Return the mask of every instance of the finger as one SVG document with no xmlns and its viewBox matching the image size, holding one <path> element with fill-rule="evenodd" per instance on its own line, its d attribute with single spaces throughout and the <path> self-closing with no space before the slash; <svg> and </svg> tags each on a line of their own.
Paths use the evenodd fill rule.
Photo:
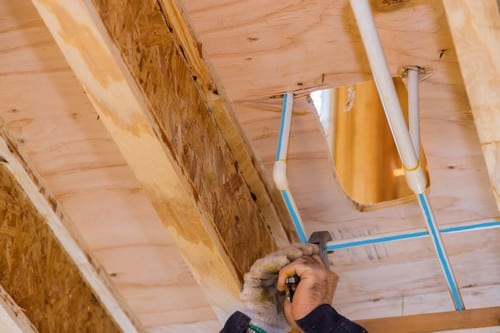
<svg viewBox="0 0 500 333">
<path fill-rule="evenodd" d="M 311 264 L 319 269 L 319 265 L 320 266 L 328 271 L 330 271 L 330 267 L 329 267 L 330 264 L 327 259 L 327 264 L 328 266 L 325 266 L 325 263 L 324 263 L 322 258 L 318 255 L 316 254 L 311 256 L 310 256 L 314 261 L 315 262 Z"/>
<path fill-rule="evenodd" d="M 318 264 L 322 266 L 324 266 L 324 263 L 322 259 L 319 255 L 316 254 L 311 256 L 314 260 L 316 264 Z"/>
<path fill-rule="evenodd" d="M 252 266 L 249 273 L 251 276 L 256 278 L 267 277 L 271 274 L 277 274 L 282 267 L 290 263 L 290 260 L 284 255 L 270 255 L 263 258 L 257 260 Z"/>
<path fill-rule="evenodd" d="M 277 286 L 277 290 L 280 291 L 285 291 L 286 287 L 286 283 L 285 282 L 286 278 L 290 277 L 296 274 L 296 266 L 297 266 L 296 262 L 293 262 L 288 265 L 282 268 L 279 273 L 278 275 Z"/>
<path fill-rule="evenodd" d="M 279 250 L 279 253 L 287 257 L 289 261 L 292 261 L 302 256 L 303 256 L 303 251 L 299 244 L 294 244 L 289 246 L 288 246 Z"/>
<path fill-rule="evenodd" d="M 260 278 L 249 278 L 245 277 L 243 287 L 246 288 L 255 288 L 276 286 L 277 276 L 275 273 L 272 277 L 264 279 Z"/>
<path fill-rule="evenodd" d="M 262 298 L 261 297 L 264 292 L 264 289 L 259 287 L 247 288 L 244 287 L 240 295 L 241 300 L 244 301 L 252 301 L 258 298 Z"/>
<path fill-rule="evenodd" d="M 281 269 L 278 276 L 277 287 L 278 291 L 284 291 L 286 287 L 285 281 L 287 277 L 297 275 L 302 278 L 303 274 L 315 270 L 327 272 L 321 259 L 317 254 L 312 256 L 304 256 L 298 259 L 286 266 Z"/>
<path fill-rule="evenodd" d="M 257 287 L 261 285 L 261 281 L 259 278 L 255 278 L 253 277 L 248 273 L 247 272 L 244 276 L 244 286 L 251 287 Z"/>
<path fill-rule="evenodd" d="M 278 275 L 277 288 L 280 291 L 284 291 L 286 287 L 285 282 L 286 278 L 292 276 L 296 274 L 300 277 L 306 270 L 310 269 L 310 265 L 315 263 L 315 260 L 310 256 L 302 257 L 287 265 L 283 267 L 280 271 Z"/>
<path fill-rule="evenodd" d="M 300 245 L 299 245 L 303 252 L 303 256 L 308 256 L 316 254 L 319 254 L 319 248 L 316 244 L 308 243 L 300 243 Z"/>
<path fill-rule="evenodd" d="M 295 260 L 303 256 L 308 256 L 310 255 L 319 253 L 319 249 L 317 245 L 316 244 L 306 243 L 295 243 L 291 245 L 280 250 L 281 253 L 287 256 L 287 258 L 291 261 Z"/>
<path fill-rule="evenodd" d="M 286 319 L 288 323 L 292 324 L 296 321 L 293 320 L 292 309 L 292 303 L 287 300 L 285 300 L 284 303 L 284 314 Z"/>
</svg>

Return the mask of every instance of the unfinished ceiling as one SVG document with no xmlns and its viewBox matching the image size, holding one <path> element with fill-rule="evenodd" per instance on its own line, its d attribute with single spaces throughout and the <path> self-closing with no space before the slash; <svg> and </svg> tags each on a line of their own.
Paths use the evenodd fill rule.
<svg viewBox="0 0 500 333">
<path fill-rule="evenodd" d="M 328 230 L 335 239 L 347 239 L 425 227 L 417 201 L 361 213 L 342 191 L 337 182 L 321 125 L 307 94 L 312 90 L 350 85 L 372 77 L 348 1 L 276 1 L 188 0 L 178 1 L 180 12 L 170 11 L 176 3 L 166 0 L 149 2 L 147 6 L 132 0 L 118 10 L 113 1 L 80 1 L 103 21 L 97 28 L 109 33 L 116 46 L 96 59 L 123 58 L 123 64 L 116 65 L 118 73 L 140 88 L 130 90 L 135 100 L 122 95 L 124 107 L 136 103 L 139 108 L 151 108 L 155 124 L 150 131 L 154 140 L 137 143 L 127 138 L 112 112 L 105 113 L 96 92 L 99 87 L 113 87 L 112 64 L 96 65 L 106 79 L 91 86 L 81 67 L 75 66 L 70 49 L 89 44 L 88 35 L 77 35 L 79 25 L 57 26 L 44 15 L 43 21 L 30 0 L 0 0 L 0 115 L 30 167 L 37 172 L 82 237 L 91 256 L 97 259 L 138 325 L 151 332 L 215 332 L 219 326 L 212 305 L 228 306 L 233 303 L 215 299 L 227 296 L 216 279 L 227 276 L 227 289 L 234 289 L 232 282 L 255 257 L 287 242 L 293 232 L 271 181 L 281 113 L 281 94 L 292 90 L 296 95 L 288 160 L 288 179 L 307 231 Z M 486 129 L 476 127 L 463 80 L 442 1 L 424 0 L 420 1 L 372 1 L 372 8 L 392 74 L 399 76 L 406 65 L 425 67 L 426 75 L 420 82 L 422 143 L 425 150 L 430 178 L 429 198 L 440 226 L 467 221 L 498 219 L 499 211 L 483 154 Z M 454 309 L 430 239 L 426 238 L 339 250 L 330 255 L 330 262 L 341 277 L 334 301 L 335 309 L 354 320 L 448 311 Z M 495 229 L 443 236 L 467 309 L 500 306 L 500 229 Z M 189 145 L 203 152 L 203 144 L 222 141 L 220 156 L 207 151 L 208 164 L 200 164 L 197 169 L 167 171 L 169 153 L 156 143 L 171 138 L 173 155 L 185 157 L 175 142 L 185 108 L 201 109 L 215 118 L 193 118 Z M 165 88 L 156 82 L 168 83 L 170 66 L 186 66 L 170 61 L 180 50 L 170 48 L 169 58 L 162 57 L 163 44 L 173 30 L 188 65 L 189 88 Z M 164 187 L 193 185 L 201 200 L 193 210 L 190 197 L 183 197 L 183 216 L 160 200 L 168 197 Z M 195 219 L 200 210 L 201 224 L 217 218 L 228 222 L 211 233 L 197 228 L 180 231 L 181 221 Z M 224 173 L 225 189 L 235 197 L 210 195 L 218 177 L 209 174 L 231 169 L 234 155 L 236 174 Z M 195 180 L 169 182 L 170 173 L 194 174 L 205 168 L 212 183 Z M 56 13 L 58 1 L 34 1 L 41 13 Z M 205 239 L 217 234 L 226 240 L 222 247 L 206 245 L 211 251 L 202 251 Z M 263 246 L 244 245 L 240 225 L 258 241 Z M 488 123 L 493 137 L 498 131 L 498 104 Z M 146 131 L 148 119 L 134 116 L 137 132 Z M 201 123 L 213 123 L 217 133 L 205 137 Z M 150 13 L 164 13 L 170 29 Z M 198 237 L 199 248 L 185 240 L 190 233 Z M 210 271 L 210 267 L 234 267 L 217 275 Z M 151 160 L 140 160 L 140 149 L 147 148 Z M 243 250 L 240 257 L 218 253 Z M 231 199 L 240 206 L 231 211 Z M 179 115 L 168 111 L 179 106 Z M 258 221 L 248 225 L 239 219 Z M 498 70 L 492 69 L 493 75 L 498 82 Z M 184 18 L 192 30 L 181 24 Z M 150 63 L 141 61 L 145 53 Z"/>
</svg>

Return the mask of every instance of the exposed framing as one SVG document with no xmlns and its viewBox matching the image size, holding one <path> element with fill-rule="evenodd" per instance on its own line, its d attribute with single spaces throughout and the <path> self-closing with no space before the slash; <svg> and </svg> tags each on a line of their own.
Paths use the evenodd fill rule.
<svg viewBox="0 0 500 333">
<path fill-rule="evenodd" d="M 239 293 L 242 275 L 256 259 L 274 250 L 276 242 L 255 196 L 240 171 L 238 156 L 234 155 L 219 124 L 212 115 L 210 105 L 202 93 L 165 20 L 160 7 L 157 2 L 133 0 L 120 3 L 102 0 L 88 1 L 32 0 L 76 75 L 80 80 L 97 112 L 151 201 L 216 313 L 222 321 L 239 306 Z"/>
<path fill-rule="evenodd" d="M 500 211 L 500 95 L 498 91 L 500 64 L 500 17 L 498 4 L 493 0 L 442 0 L 445 10 L 460 66 L 461 72 L 466 89 L 491 182 L 498 208 Z"/>
<path fill-rule="evenodd" d="M 237 161 L 240 172 L 256 197 L 256 201 L 265 217 L 265 222 L 269 227 L 278 245 L 287 245 L 289 240 L 298 241 L 297 234 L 287 210 L 283 203 L 279 192 L 273 187 L 269 189 L 262 178 L 265 169 L 256 159 L 252 151 L 247 148 L 250 144 L 244 135 L 240 125 L 227 101 L 224 88 L 216 83 L 216 73 L 211 69 L 209 60 L 204 58 L 203 47 L 195 38 L 181 4 L 175 0 L 157 0 L 167 25 L 172 31 L 172 36 L 186 62 L 187 66 L 195 78 L 195 83 L 206 102 L 220 130 Z"/>
<path fill-rule="evenodd" d="M 156 139 L 161 136 L 162 130 L 164 130 L 161 118 L 161 115 L 155 115 L 154 112 L 156 111 L 152 111 L 153 113 L 152 118 L 154 118 L 157 120 L 151 120 L 151 116 L 147 112 L 145 118 L 143 118 L 144 122 L 148 124 L 148 129 L 152 129 L 150 135 L 155 136 L 156 134 Z M 234 257 L 231 257 L 231 254 L 229 254 L 229 258 L 227 258 L 223 255 L 222 254 L 223 259 L 222 262 L 225 262 L 224 265 L 230 265 L 228 266 L 234 265 Z M 239 280 L 238 279 L 233 277 L 235 276 L 233 275 L 241 275 L 242 270 L 239 268 L 234 268 L 234 272 L 232 268 L 228 269 L 228 270 L 235 281 Z M 208 236 L 211 240 L 212 238 L 217 236 L 214 235 L 216 234 L 220 235 L 220 231 L 216 225 L 215 230 L 209 230 L 208 232 Z M 128 149 L 128 145 L 127 140 L 122 137 L 121 141 L 118 143 L 122 142 L 121 147 L 122 147 L 122 151 L 126 151 Z M 98 110 L 101 108 L 101 116 L 104 120 L 105 117 L 112 118 L 114 117 L 109 115 L 111 114 L 104 112 L 101 104 L 100 106 L 97 106 Z M 148 89 L 146 85 L 142 85 L 140 77 L 138 79 L 136 76 L 136 79 L 139 83 L 140 88 L 137 90 L 144 90 L 140 93 L 143 93 Z M 222 244 L 218 244 L 217 243 L 218 251 L 223 251 L 228 249 L 222 240 Z M 146 96 L 145 99 L 149 101 L 143 104 L 146 104 L 154 109 L 154 106 L 151 106 L 152 101 L 151 101 L 150 97 Z M 198 266 L 193 266 L 192 264 L 192 268 L 195 272 L 195 276 L 197 276 L 200 280 L 201 276 L 197 275 L 196 272 L 200 273 L 198 270 Z M 93 97 L 91 94 L 91 98 L 93 98 L 94 105 L 98 105 L 100 101 L 99 100 L 95 95 Z M 117 133 L 118 131 L 115 125 L 112 124 L 107 126 L 111 131 L 115 130 Z M 493 161 L 498 161 L 498 153 L 494 153 L 493 156 Z M 178 166 L 174 166 L 173 169 L 175 169 L 172 174 L 175 173 L 179 174 Z M 498 177 L 494 176 L 499 172 L 494 171 L 494 173 L 491 180 L 494 180 Z M 205 226 L 203 227 L 209 229 L 212 227 L 207 227 L 206 225 L 206 221 L 205 221 L 201 223 Z M 125 64 L 125 66 L 129 66 L 128 69 L 129 69 L 135 65 L 128 63 L 130 64 Z M 186 255 L 188 245 L 184 244 L 186 248 L 184 252 L 182 252 Z M 149 194 L 154 198 L 158 198 L 154 196 L 158 194 L 156 193 L 152 193 L 154 194 Z M 113 121 L 108 119 L 108 123 L 111 123 L 116 120 L 116 117 Z M 158 152 L 163 150 L 161 148 L 165 149 L 165 147 L 164 146 L 159 148 Z M 160 204 L 158 201 L 156 206 L 158 210 L 160 205 Z M 203 212 L 201 215 L 203 215 L 202 219 L 205 219 L 206 217 Z M 198 205 L 195 210 L 203 210 L 204 209 L 200 209 Z M 132 88 L 133 93 L 137 93 L 138 92 L 133 90 L 137 88 Z M 151 185 L 144 181 L 143 184 L 146 183 L 145 187 L 146 186 Z M 499 169 L 493 165 L 493 170 Z M 125 75 L 126 79 L 130 79 L 127 75 L 126 73 Z M 213 98 L 215 98 L 218 100 L 221 98 L 217 96 Z M 485 149 L 485 156 L 487 150 L 490 151 L 489 147 L 488 149 Z M 113 30 L 108 26 L 108 31 L 109 31 Z M 495 139 L 493 141 L 494 143 L 498 141 L 499 140 Z M 144 58 L 140 58 L 139 62 L 143 60 L 144 60 Z M 494 148 L 494 152 L 499 150 L 496 148 Z M 124 54 L 124 50 L 122 48 L 122 55 Z M 132 55 L 131 59 L 132 58 L 133 58 L 137 55 Z M 143 73 L 141 74 L 146 74 L 146 79 L 148 73 Z M 487 157 L 487 161 L 492 159 Z M 169 152 L 172 154 L 175 156 L 175 153 Z M 170 159 L 172 157 L 171 156 L 167 154 Z M 128 84 L 129 84 L 133 85 L 134 84 L 129 82 Z M 491 170 L 490 163 L 489 165 L 489 169 Z M 153 122 L 152 126 L 149 122 Z M 180 182 L 182 183 L 185 181 L 181 180 Z M 185 184 L 181 184 L 181 186 L 185 186 Z M 217 290 L 214 294 L 218 294 Z M 41 3 L 44 2 L 40 0 L 39 2 Z M 207 95 L 205 95 L 204 98 L 207 98 Z M 162 145 L 161 141 L 160 143 L 160 147 Z M 146 168 L 142 170 L 149 170 Z M 236 285 L 239 283 L 237 282 L 234 284 Z M 142 100 L 139 104 L 143 103 Z M 498 199 L 498 192 L 497 195 L 497 201 Z M 183 167 L 184 166 L 179 167 L 182 169 Z M 173 232 L 177 234 L 177 231 Z M 218 298 L 221 295 L 217 295 Z M 148 95 L 147 91 L 145 94 Z M 187 182 L 190 183 L 189 179 Z M 260 195 L 258 198 L 261 199 Z M 83 79 L 84 83 L 85 85 L 85 81 Z M 130 58 L 127 60 L 130 61 Z M 483 143 L 483 140 L 480 141 Z M 117 134 L 118 136 L 121 134 Z M 168 148 L 172 149 L 172 147 Z M 499 165 L 498 163 L 495 165 Z M 137 164 L 139 167 L 141 166 Z M 182 171 L 179 173 L 183 173 Z M 154 190 L 150 191 L 154 192 Z M 233 261 L 233 263 L 229 262 Z M 135 161 L 138 163 L 140 162 Z M 120 69 L 123 70 L 123 68 Z M 182 243 L 182 241 L 179 242 Z M 207 286 L 207 284 L 204 285 Z M 112 37 L 115 38 L 117 37 Z M 88 90 L 88 85 L 87 88 Z M 115 139 L 116 141 L 116 136 Z M 209 294 L 211 293 L 210 291 Z"/>
<path fill-rule="evenodd" d="M 2 281 L 5 289 L 24 310 L 27 316 L 36 327 L 42 330 L 59 331 L 70 330 L 85 327 L 91 330 L 138 332 L 143 331 L 138 322 L 132 315 L 111 285 L 105 272 L 97 262 L 86 250 L 82 242 L 58 203 L 46 188 L 37 173 L 30 168 L 29 164 L 19 151 L 16 145 L 10 138 L 4 128 L 0 127 L 0 171 L 4 177 L 1 181 L 8 181 L 10 194 L 26 198 L 15 201 L 20 205 L 24 203 L 21 216 L 27 220 L 19 224 L 5 226 L 0 232 L 2 246 L 6 250 L 2 253 L 0 265 L 7 269 L 7 274 Z M 16 215 L 16 208 L 7 202 L 0 202 L 6 205 L 6 212 L 11 215 Z M 10 239 L 9 231 L 18 235 Z M 22 276 L 22 283 L 18 283 L 17 276 Z M 4 222 L 11 223 L 6 215 Z M 21 238 L 26 238 L 25 243 L 21 242 Z"/>
</svg>

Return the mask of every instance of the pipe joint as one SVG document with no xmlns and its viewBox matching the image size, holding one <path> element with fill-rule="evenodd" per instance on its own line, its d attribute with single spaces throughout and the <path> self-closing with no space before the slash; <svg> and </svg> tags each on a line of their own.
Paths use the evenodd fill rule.
<svg viewBox="0 0 500 333">
<path fill-rule="evenodd" d="M 423 75 L 428 74 L 428 69 L 424 67 L 416 65 L 407 65 L 409 66 L 405 66 L 401 69 L 400 70 L 400 77 L 402 78 L 406 78 L 409 76 L 409 72 L 411 71 L 416 72 L 419 76 Z"/>
<path fill-rule="evenodd" d="M 422 168 L 419 160 L 417 166 L 411 169 L 404 168 L 406 178 L 409 188 L 417 194 L 425 192 L 427 185 L 427 179 L 424 172 Z"/>
<path fill-rule="evenodd" d="M 286 161 L 280 160 L 276 161 L 275 161 L 273 169 L 273 179 L 276 187 L 279 191 L 288 190 L 288 183 L 286 173 L 287 168 Z"/>
</svg>

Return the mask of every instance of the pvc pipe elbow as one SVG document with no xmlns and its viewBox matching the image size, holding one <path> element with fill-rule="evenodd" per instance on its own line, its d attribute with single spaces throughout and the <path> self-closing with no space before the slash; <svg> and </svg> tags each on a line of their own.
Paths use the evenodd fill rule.
<svg viewBox="0 0 500 333">
<path fill-rule="evenodd" d="M 280 191 L 287 190 L 288 188 L 288 183 L 286 173 L 286 162 L 281 160 L 277 160 L 279 161 L 275 161 L 273 169 L 273 178 L 276 188 Z"/>
<path fill-rule="evenodd" d="M 416 193 L 417 194 L 424 193 L 426 189 L 427 185 L 427 179 L 424 172 L 423 171 L 419 161 L 418 165 L 416 168 L 409 170 L 405 168 L 405 173 L 406 179 L 410 189 Z"/>
</svg>

